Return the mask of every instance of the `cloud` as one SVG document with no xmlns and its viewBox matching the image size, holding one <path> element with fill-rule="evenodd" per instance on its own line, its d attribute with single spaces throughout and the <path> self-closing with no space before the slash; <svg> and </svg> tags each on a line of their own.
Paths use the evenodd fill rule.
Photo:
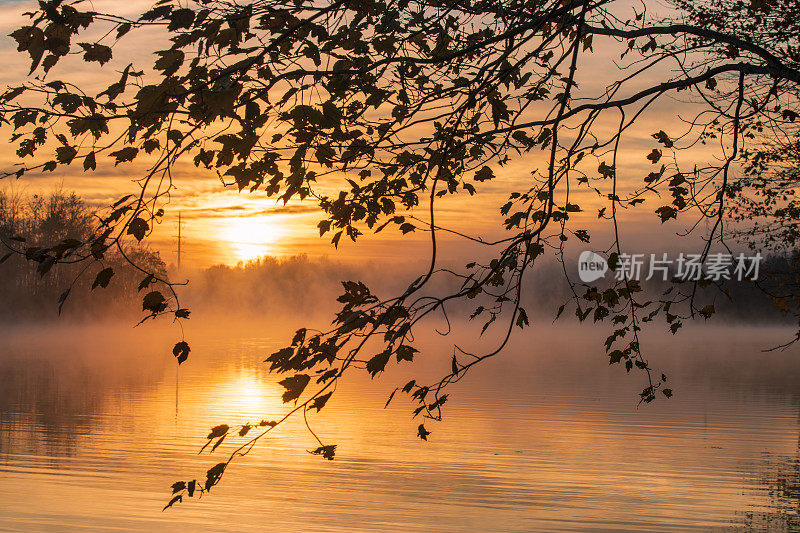
<svg viewBox="0 0 800 533">
<path fill-rule="evenodd" d="M 262 209 L 255 209 L 251 206 L 241 205 L 230 205 L 226 206 L 221 206 L 192 208 L 181 212 L 184 219 L 202 219 L 215 218 L 246 217 L 255 217 L 281 215 L 294 215 L 320 212 L 319 207 L 308 205 L 292 205 L 280 206 Z"/>
</svg>

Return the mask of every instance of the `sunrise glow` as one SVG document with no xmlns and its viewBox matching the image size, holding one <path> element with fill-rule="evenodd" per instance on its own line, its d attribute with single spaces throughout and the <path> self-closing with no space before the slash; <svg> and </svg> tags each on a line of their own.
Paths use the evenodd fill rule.
<svg viewBox="0 0 800 533">
<path fill-rule="evenodd" d="M 282 232 L 279 226 L 268 217 L 261 216 L 259 217 L 242 217 L 226 219 L 223 223 L 220 238 L 229 244 L 232 258 L 238 261 L 248 261 L 272 253 L 273 247 L 279 240 Z"/>
<path fill-rule="evenodd" d="M 0 531 L 322 531 L 332 533 L 498 533 L 556 531 L 800 531 L 800 0 L 513 0 L 428 2 L 424 0 L 0 0 L 0 320 Z"/>
</svg>

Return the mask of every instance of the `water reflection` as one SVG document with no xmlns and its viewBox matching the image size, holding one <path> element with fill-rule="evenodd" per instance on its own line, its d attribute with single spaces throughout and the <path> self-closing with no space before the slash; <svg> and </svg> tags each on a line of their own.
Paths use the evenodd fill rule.
<svg viewBox="0 0 800 533">
<path fill-rule="evenodd" d="M 24 454 L 56 457 L 78 453 L 76 443 L 80 436 L 90 434 L 97 424 L 108 424 L 109 415 L 125 409 L 125 397 L 130 393 L 146 395 L 153 389 L 155 379 L 164 368 L 164 361 L 154 358 L 145 365 L 136 362 L 141 360 L 140 348 L 128 348 L 129 353 L 118 353 L 127 346 L 107 338 L 91 343 L 92 349 L 81 348 L 82 338 L 74 340 L 74 345 L 65 347 L 50 335 L 39 336 L 35 333 L 5 340 L 0 361 L 0 454 Z"/>
<path fill-rule="evenodd" d="M 5 339 L 0 364 L 0 530 L 32 530 L 49 528 L 155 530 L 180 526 L 205 531 L 229 531 L 268 527 L 277 531 L 410 531 L 765 530 L 797 530 L 800 505 L 800 443 L 798 433 L 797 351 L 761 354 L 768 331 L 706 331 L 651 343 L 678 394 L 672 401 L 637 409 L 634 399 L 640 384 L 607 366 L 597 353 L 598 339 L 588 338 L 558 347 L 563 336 L 548 338 L 546 353 L 530 353 L 526 342 L 459 385 L 444 423 L 434 426 L 429 444 L 416 440 L 407 404 L 395 401 L 388 410 L 381 409 L 388 392 L 410 376 L 403 368 L 375 383 L 367 379 L 346 381 L 335 399 L 312 423 L 329 442 L 340 444 L 336 462 L 323 461 L 302 451 L 315 445 L 300 423 L 291 424 L 236 465 L 211 497 L 161 514 L 167 488 L 174 480 L 201 475 L 217 458 L 196 455 L 210 426 L 223 422 L 231 425 L 278 417 L 284 411 L 275 379 L 264 372 L 260 362 L 282 337 L 226 336 L 209 330 L 195 334 L 191 360 L 177 372 L 167 349 L 170 340 L 150 331 L 96 330 L 73 341 L 61 332 L 36 332 Z M 431 369 L 440 363 L 432 358 L 421 363 Z"/>
<path fill-rule="evenodd" d="M 743 525 L 743 529 L 754 531 L 780 531 L 791 532 L 800 530 L 800 437 L 798 437 L 797 447 L 791 455 L 776 454 L 766 451 L 762 454 L 760 462 L 754 472 L 743 472 L 758 489 L 765 492 L 769 495 L 769 505 L 763 509 L 746 511 L 737 513 L 737 521 Z"/>
</svg>

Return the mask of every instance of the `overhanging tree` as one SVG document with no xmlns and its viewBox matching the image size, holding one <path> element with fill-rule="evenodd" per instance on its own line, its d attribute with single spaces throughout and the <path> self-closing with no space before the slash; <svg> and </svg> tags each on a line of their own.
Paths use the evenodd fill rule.
<svg viewBox="0 0 800 533">
<path fill-rule="evenodd" d="M 28 15 L 31 23 L 12 33 L 20 51 L 31 56 L 30 76 L 0 96 L 0 115 L 18 146 L 19 162 L 6 177 L 76 165 L 88 173 L 102 165 L 147 162 L 137 190 L 112 205 L 93 238 L 26 251 L 34 262 L 98 261 L 127 236 L 143 240 L 163 215 L 176 162 L 187 160 L 233 187 L 286 201 L 315 200 L 324 214 L 318 229 L 336 245 L 344 238 L 355 241 L 366 231 L 427 232 L 430 240 L 429 264 L 403 293 L 386 298 L 375 296 L 363 282 L 346 281 L 333 327 L 326 331 L 299 329 L 289 345 L 268 357 L 270 371 L 282 374 L 290 416 L 324 408 L 344 372 L 364 370 L 375 377 L 390 364 L 414 361 L 417 350 L 410 339 L 422 320 L 464 300 L 475 299 L 473 317 L 502 328 L 501 342 L 486 354 L 457 347 L 449 374 L 429 383 L 410 382 L 397 389 L 418 403 L 413 415 L 439 420 L 449 387 L 483 361 L 500 353 L 515 329 L 529 326 L 528 314 L 521 306 L 526 271 L 548 254 L 563 262 L 567 239 L 589 242 L 589 230 L 573 226 L 576 190 L 597 191 L 600 218 L 609 220 L 618 236 L 618 214 L 662 193 L 669 198 L 652 210 L 664 224 L 681 215 L 695 232 L 709 221 L 703 256 L 736 232 L 757 233 L 741 224 L 725 229 L 733 217 L 752 219 L 754 195 L 776 190 L 772 183 L 759 182 L 766 170 L 781 174 L 768 154 L 796 145 L 798 81 L 797 8 L 789 1 L 676 2 L 672 11 L 656 16 L 613 0 L 372 1 L 368 0 L 161 1 L 137 18 L 81 10 L 84 4 L 50 0 Z M 641 323 L 663 315 L 674 333 L 686 318 L 714 313 L 696 300 L 699 282 L 682 285 L 655 302 L 638 301 L 639 283 L 626 277 L 606 287 L 583 287 L 572 281 L 572 306 L 578 319 L 614 322 L 606 347 L 610 361 L 644 373 L 643 403 L 671 393 L 664 376 L 651 369 L 640 348 Z M 511 161 L 529 157 L 540 165 L 501 207 L 504 236 L 492 242 L 441 225 L 436 213 L 443 196 L 476 194 Z M 652 147 L 638 156 L 654 168 L 636 187 L 618 176 L 617 160 L 627 135 L 658 100 L 682 92 L 690 116 L 680 132 L 652 131 Z M 171 504 L 214 487 L 233 458 L 246 452 L 284 420 L 234 427 L 219 424 L 207 436 L 213 450 L 226 438 L 242 443 L 225 460 L 208 470 L 205 481 L 176 482 Z M 154 50 L 154 62 L 110 71 L 115 43 L 145 30 L 170 38 L 168 45 Z M 142 268 L 146 316 L 188 317 L 170 280 Z M 455 269 L 442 267 L 436 243 L 444 231 L 486 248 L 491 259 Z M 108 77 L 108 88 L 93 96 L 67 80 L 57 80 L 59 62 L 68 55 L 78 55 Z M 707 161 L 683 170 L 678 154 L 700 143 L 708 145 Z M 609 67 L 604 80 L 582 80 L 581 72 L 604 57 Z M 443 296 L 430 293 L 430 285 L 443 278 L 456 279 L 459 288 Z M 796 218 L 794 202 L 775 192 L 781 214 Z M 332 460 L 336 447 L 320 439 L 314 453 Z M 612 266 L 624 249 L 618 237 L 608 251 Z M 189 345 L 182 339 L 173 350 L 180 362 L 188 356 Z M 25 254 L 24 244 L 9 242 L 11 248 Z M 420 423 L 419 438 L 427 439 L 429 430 Z"/>
</svg>

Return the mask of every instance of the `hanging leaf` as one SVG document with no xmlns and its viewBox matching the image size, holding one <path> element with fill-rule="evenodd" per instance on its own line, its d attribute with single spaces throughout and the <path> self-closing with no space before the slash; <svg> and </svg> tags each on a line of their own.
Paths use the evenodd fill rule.
<svg viewBox="0 0 800 533">
<path fill-rule="evenodd" d="M 516 320 L 516 325 L 521 329 L 529 325 L 529 320 L 526 311 L 520 306 L 518 316 Z"/>
<path fill-rule="evenodd" d="M 310 380 L 309 376 L 305 374 L 297 374 L 279 382 L 279 384 L 286 389 L 282 396 L 283 403 L 287 403 L 300 397 Z"/>
<path fill-rule="evenodd" d="M 83 57 L 86 62 L 97 62 L 103 65 L 112 59 L 112 50 L 110 47 L 97 43 L 78 43 L 85 52 Z"/>
<path fill-rule="evenodd" d="M 369 373 L 373 377 L 384 370 L 389 360 L 391 355 L 391 351 L 386 350 L 371 358 L 366 364 L 366 368 Z"/>
<path fill-rule="evenodd" d="M 313 401 L 309 408 L 315 408 L 319 412 L 326 404 L 332 395 L 332 392 L 316 397 Z"/>
<path fill-rule="evenodd" d="M 137 290 L 137 292 L 142 290 L 146 288 L 151 284 L 154 282 L 154 275 L 152 274 L 148 274 L 139 284 Z"/>
<path fill-rule="evenodd" d="M 320 455 L 328 460 L 333 460 L 335 456 L 335 451 L 338 445 L 328 445 L 326 446 L 321 446 L 310 452 L 309 453 L 316 455 Z"/>
<path fill-rule="evenodd" d="M 169 502 L 162 510 L 163 511 L 171 507 L 177 502 L 182 502 L 183 495 L 175 495 Z"/>
<path fill-rule="evenodd" d="M 99 286 L 103 288 L 106 288 L 114 274 L 113 268 L 109 267 L 100 271 L 97 275 L 91 287 L 92 290 Z"/>
<path fill-rule="evenodd" d="M 424 425 L 425 424 L 420 424 L 418 428 L 418 437 L 423 440 L 427 441 L 429 436 L 431 432 L 426 429 Z"/>
<path fill-rule="evenodd" d="M 657 133 L 652 135 L 652 137 L 662 144 L 667 148 L 672 148 L 674 144 L 667 134 L 662 130 Z"/>
<path fill-rule="evenodd" d="M 143 311 L 150 311 L 155 314 L 163 311 L 166 309 L 167 305 L 165 298 L 159 291 L 152 291 L 143 297 Z"/>
<path fill-rule="evenodd" d="M 417 349 L 411 346 L 407 345 L 400 345 L 396 350 L 396 354 L 397 362 L 406 361 L 413 362 L 414 354 L 419 352 Z"/>
<path fill-rule="evenodd" d="M 395 388 L 389 396 L 385 404 L 384 409 L 388 407 L 395 395 L 399 389 L 397 388 Z"/>
<path fill-rule="evenodd" d="M 207 437 L 209 440 L 220 437 L 225 436 L 230 429 L 228 425 L 223 424 L 213 427 Z"/>
<path fill-rule="evenodd" d="M 474 179 L 477 181 L 482 182 L 490 180 L 495 177 L 493 172 L 491 168 L 487 166 L 484 166 L 475 174 Z"/>
<path fill-rule="evenodd" d="M 96 165 L 95 152 L 93 151 L 85 156 L 83 164 L 84 171 L 89 169 L 96 170 Z"/>
<path fill-rule="evenodd" d="M 56 158 L 58 163 L 69 165 L 77 154 L 77 149 L 71 146 L 65 145 L 66 146 L 61 146 L 56 149 Z"/>
<path fill-rule="evenodd" d="M 140 242 L 145 236 L 148 230 L 150 229 L 148 224 L 143 218 L 135 217 L 130 223 L 127 230 L 127 234 L 133 235 Z"/>
<path fill-rule="evenodd" d="M 71 289 L 72 288 L 68 288 L 59 296 L 58 303 L 58 313 L 60 317 L 62 310 L 63 306 L 67 299 L 70 293 Z"/>
<path fill-rule="evenodd" d="M 211 488 L 218 483 L 222 476 L 228 463 L 222 462 L 209 469 L 207 472 L 207 476 L 205 484 L 205 490 L 209 492 Z"/>
<path fill-rule="evenodd" d="M 190 350 L 189 344 L 184 341 L 182 341 L 175 344 L 172 351 L 173 354 L 177 359 L 179 365 L 186 361 L 188 357 Z"/>
<path fill-rule="evenodd" d="M 124 162 L 128 162 L 133 160 L 139 152 L 139 148 L 127 146 L 117 151 L 109 153 L 109 155 L 116 158 L 115 165 L 116 166 Z"/>
<path fill-rule="evenodd" d="M 655 211 L 661 219 L 662 223 L 666 222 L 668 220 L 677 218 L 678 210 L 671 206 L 662 206 Z"/>
<path fill-rule="evenodd" d="M 155 69 L 163 71 L 163 76 L 170 76 L 176 72 L 182 64 L 184 59 L 184 54 L 181 50 L 175 49 L 166 50 L 157 52 L 160 57 L 154 64 Z"/>
<path fill-rule="evenodd" d="M 661 159 L 662 155 L 662 154 L 661 150 L 655 149 L 653 149 L 651 153 L 647 155 L 647 159 L 651 161 L 651 163 L 655 164 Z"/>
</svg>

